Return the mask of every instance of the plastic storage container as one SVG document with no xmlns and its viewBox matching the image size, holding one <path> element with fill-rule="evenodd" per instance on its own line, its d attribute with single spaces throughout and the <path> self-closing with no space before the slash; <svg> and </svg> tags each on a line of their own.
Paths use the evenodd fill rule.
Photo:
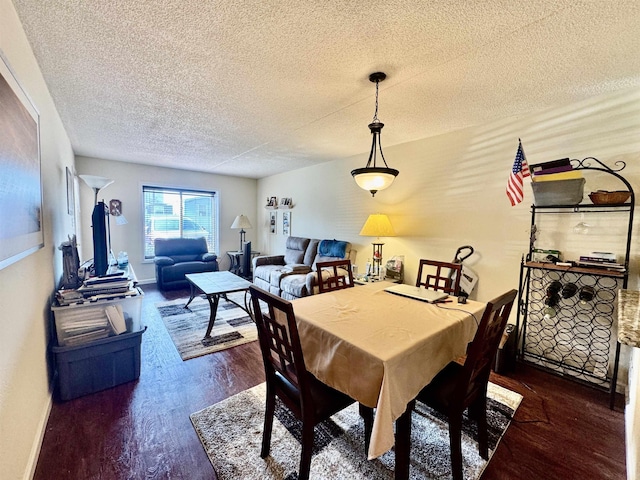
<svg viewBox="0 0 640 480">
<path fill-rule="evenodd" d="M 536 182 L 531 182 L 534 198 L 535 206 L 577 205 L 583 201 L 584 191 L 585 178 L 577 178 L 579 179 L 558 180 L 554 181 Z"/>
<path fill-rule="evenodd" d="M 136 332 L 141 330 L 141 310 L 144 293 L 140 288 L 136 287 L 137 295 L 100 300 L 93 302 L 86 301 L 83 303 L 51 307 L 54 313 L 57 341 L 58 346 L 76 346 L 90 342 L 101 336 L 100 332 L 106 330 L 104 337 L 113 333 L 110 326 L 104 309 L 110 305 L 120 305 L 126 317 L 130 318 L 127 327 L 127 332 Z"/>
<path fill-rule="evenodd" d="M 127 333 L 95 341 L 85 345 L 70 347 L 52 347 L 58 378 L 58 395 L 61 400 L 65 401 L 119 385 L 139 378 L 141 358 L 141 338 L 146 328 L 136 332 Z"/>
</svg>

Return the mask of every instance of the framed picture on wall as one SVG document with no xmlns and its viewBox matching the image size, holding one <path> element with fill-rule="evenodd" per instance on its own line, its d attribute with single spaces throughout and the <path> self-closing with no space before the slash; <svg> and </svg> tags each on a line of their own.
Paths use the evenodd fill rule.
<svg viewBox="0 0 640 480">
<path fill-rule="evenodd" d="M 291 212 L 287 211 L 283 211 L 282 214 L 282 234 L 288 236 L 292 233 L 290 233 L 291 223 Z"/>
<path fill-rule="evenodd" d="M 39 114 L 26 93 L 20 85 L 4 56 L 0 53 L 0 159 L 0 169 L 4 178 L 0 185 L 0 223 L 2 230 L 0 237 L 0 269 L 4 268 L 45 246 L 42 222 L 42 200 Z"/>
<path fill-rule="evenodd" d="M 277 211 L 271 211 L 270 214 L 270 224 L 269 226 L 271 235 L 272 234 L 276 234 L 277 232 Z"/>
</svg>

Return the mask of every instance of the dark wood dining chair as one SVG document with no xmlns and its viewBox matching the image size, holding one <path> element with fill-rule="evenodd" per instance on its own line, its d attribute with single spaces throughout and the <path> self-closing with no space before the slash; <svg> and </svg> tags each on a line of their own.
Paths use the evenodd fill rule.
<svg viewBox="0 0 640 480">
<path fill-rule="evenodd" d="M 420 259 L 419 268 L 416 283 L 417 287 L 423 286 L 430 289 L 442 291 L 450 295 L 458 296 L 460 292 L 460 281 L 462 268 L 462 264 L 458 263 L 444 262 L 424 259 Z"/>
<path fill-rule="evenodd" d="M 481 457 L 488 460 L 488 438 L 486 412 L 486 398 L 490 372 L 496 356 L 497 349 L 517 294 L 515 289 L 496 298 L 488 303 L 482 317 L 477 331 L 468 351 L 464 365 L 454 362 L 449 363 L 418 395 L 417 399 L 448 417 L 451 452 L 452 480 L 463 480 L 463 475 L 461 442 L 463 413 L 468 407 L 469 417 L 476 420 L 478 427 L 478 446 Z"/>
<path fill-rule="evenodd" d="M 316 269 L 318 277 L 318 285 L 319 293 L 322 293 L 347 288 L 353 287 L 354 285 L 351 261 L 348 259 L 343 260 L 320 262 L 316 263 Z M 325 277 L 327 273 L 329 276 Z"/>
<path fill-rule="evenodd" d="M 252 285 L 249 289 L 252 301 L 253 316 L 257 325 L 259 341 L 265 370 L 267 393 L 261 457 L 266 458 L 270 451 L 272 428 L 277 396 L 302 423 L 302 450 L 298 476 L 299 480 L 305 480 L 309 478 L 315 426 L 356 401 L 318 380 L 306 369 L 293 308 L 290 302 Z M 365 418 L 365 432 L 371 432 L 372 417 Z M 366 409 L 360 413 L 369 414 Z"/>
</svg>

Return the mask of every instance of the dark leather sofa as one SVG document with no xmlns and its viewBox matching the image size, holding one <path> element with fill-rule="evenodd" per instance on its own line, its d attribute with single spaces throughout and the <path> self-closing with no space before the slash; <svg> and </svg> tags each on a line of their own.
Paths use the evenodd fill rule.
<svg viewBox="0 0 640 480">
<path fill-rule="evenodd" d="M 160 290 L 168 290 L 188 287 L 189 285 L 184 274 L 218 271 L 217 254 L 209 253 L 205 237 L 192 239 L 186 238 L 154 239 L 155 257 L 154 259 L 157 285 Z"/>
</svg>

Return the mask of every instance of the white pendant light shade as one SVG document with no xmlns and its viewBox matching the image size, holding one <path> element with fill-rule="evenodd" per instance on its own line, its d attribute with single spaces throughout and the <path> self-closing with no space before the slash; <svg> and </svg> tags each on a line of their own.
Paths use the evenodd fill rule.
<svg viewBox="0 0 640 480">
<path fill-rule="evenodd" d="M 390 187 L 398 173 L 398 170 L 383 168 L 371 168 L 363 168 L 352 171 L 354 179 L 359 187 L 365 190 L 375 192 L 383 190 Z"/>
</svg>

